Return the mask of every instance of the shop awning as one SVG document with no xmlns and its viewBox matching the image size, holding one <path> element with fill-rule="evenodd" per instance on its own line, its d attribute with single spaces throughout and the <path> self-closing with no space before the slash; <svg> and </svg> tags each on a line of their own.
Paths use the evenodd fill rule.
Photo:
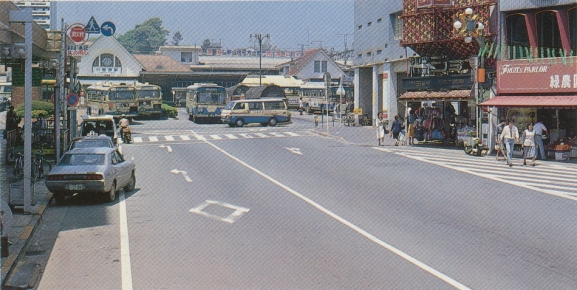
<svg viewBox="0 0 577 290">
<path fill-rule="evenodd" d="M 455 100 L 464 101 L 471 98 L 471 90 L 451 90 L 449 91 L 417 91 L 407 92 L 403 94 L 399 97 L 399 100 L 404 101 L 423 101 L 428 100 L 445 101 L 451 101 Z"/>
<path fill-rule="evenodd" d="M 548 108 L 568 108 L 577 107 L 577 96 L 497 96 L 482 103 L 478 106 L 499 107 L 525 107 Z"/>
</svg>

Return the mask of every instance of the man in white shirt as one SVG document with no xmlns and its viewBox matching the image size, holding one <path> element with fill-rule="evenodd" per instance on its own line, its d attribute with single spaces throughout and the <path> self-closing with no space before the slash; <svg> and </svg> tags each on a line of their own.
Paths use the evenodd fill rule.
<svg viewBox="0 0 577 290">
<path fill-rule="evenodd" d="M 507 162 L 510 167 L 514 166 L 513 165 L 512 160 L 512 153 L 515 142 L 519 139 L 519 133 L 518 129 L 514 124 L 515 122 L 513 118 L 509 118 L 509 125 L 504 127 L 502 132 L 500 136 L 500 140 L 504 140 L 505 146 L 506 144 L 507 154 Z"/>
<path fill-rule="evenodd" d="M 539 152 L 541 156 L 541 159 L 545 160 L 546 158 L 543 142 L 542 137 L 543 133 L 548 134 L 548 130 L 547 129 L 543 124 L 541 120 L 540 120 L 534 125 L 536 146 L 540 147 L 538 152 Z"/>
</svg>

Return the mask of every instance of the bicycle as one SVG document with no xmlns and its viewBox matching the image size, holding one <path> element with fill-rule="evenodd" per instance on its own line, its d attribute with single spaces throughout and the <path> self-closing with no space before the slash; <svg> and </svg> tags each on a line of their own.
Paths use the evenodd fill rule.
<svg viewBox="0 0 577 290">
<path fill-rule="evenodd" d="M 38 178 L 41 179 L 46 177 L 51 170 L 52 168 L 52 164 L 45 159 L 44 149 L 44 145 L 47 143 L 41 142 L 40 143 L 40 151 L 36 153 L 35 152 L 33 166 L 35 166 L 38 173 Z"/>
<path fill-rule="evenodd" d="M 24 178 L 24 154 L 21 152 L 14 152 L 15 160 L 14 166 L 13 173 L 16 178 Z M 39 175 L 38 168 L 35 164 L 37 163 L 36 159 L 33 155 L 32 157 L 31 164 L 31 177 L 34 181 Z"/>
<path fill-rule="evenodd" d="M 361 116 L 359 122 L 361 125 L 362 126 L 370 126 L 371 124 L 371 118 L 367 115 L 369 114 L 365 114 Z"/>
<path fill-rule="evenodd" d="M 350 113 L 348 113 L 344 118 L 345 127 L 346 126 L 354 126 L 355 122 L 354 118 L 354 114 Z"/>
</svg>

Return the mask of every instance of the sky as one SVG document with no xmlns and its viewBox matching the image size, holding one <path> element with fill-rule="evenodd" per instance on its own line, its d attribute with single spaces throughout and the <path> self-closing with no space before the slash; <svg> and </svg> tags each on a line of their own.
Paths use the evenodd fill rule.
<svg viewBox="0 0 577 290">
<path fill-rule="evenodd" d="M 354 0 L 269 0 L 247 1 L 231 0 L 209 1 L 184 0 L 176 1 L 113 1 L 62 0 L 53 2 L 56 7 L 56 15 L 58 30 L 62 17 L 67 25 L 75 23 L 87 24 L 92 15 L 100 26 L 105 21 L 113 21 L 117 30 L 115 36 L 122 34 L 154 16 L 162 19 L 164 28 L 171 32 L 166 41 L 170 44 L 174 33 L 179 30 L 184 38 L 179 45 L 200 45 L 206 39 L 222 43 L 223 48 L 230 49 L 252 47 L 254 43 L 249 36 L 255 33 L 270 34 L 270 43 L 280 49 L 301 50 L 301 44 L 305 49 L 322 47 L 339 51 L 344 50 L 345 38 L 343 34 L 347 34 L 347 47 L 352 48 L 354 25 Z"/>
</svg>

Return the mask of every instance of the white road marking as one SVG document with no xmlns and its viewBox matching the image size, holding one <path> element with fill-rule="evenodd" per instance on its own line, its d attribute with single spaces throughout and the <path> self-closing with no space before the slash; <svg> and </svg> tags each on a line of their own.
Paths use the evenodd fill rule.
<svg viewBox="0 0 577 290">
<path fill-rule="evenodd" d="M 186 171 L 182 171 L 175 169 L 171 170 L 170 172 L 175 174 L 179 174 L 181 173 L 184 177 L 187 182 L 192 182 L 192 179 L 188 176 Z"/>
<path fill-rule="evenodd" d="M 133 137 L 134 144 L 135 143 L 142 143 L 143 141 L 141 137 Z"/>
<path fill-rule="evenodd" d="M 253 137 L 248 134 L 238 134 L 244 138 L 255 138 Z"/>
<path fill-rule="evenodd" d="M 276 137 L 286 137 L 286 136 L 280 133 L 276 132 L 270 132 L 268 133 Z"/>
<path fill-rule="evenodd" d="M 295 136 L 299 136 L 301 135 L 291 132 L 284 132 L 285 134 L 295 137 Z"/>
<path fill-rule="evenodd" d="M 254 135 L 256 135 L 262 138 L 264 138 L 269 137 L 265 134 L 261 133 L 254 133 Z"/>
<path fill-rule="evenodd" d="M 157 137 L 155 136 L 150 136 L 149 139 L 150 142 L 158 142 L 159 141 Z"/>
<path fill-rule="evenodd" d="M 164 139 L 167 141 L 175 141 L 174 137 L 170 135 L 166 135 L 168 136 L 164 136 Z"/>
<path fill-rule="evenodd" d="M 289 148 L 285 147 L 286 149 L 295 154 L 302 155 L 304 154 L 300 151 L 300 149 L 298 148 Z"/>
<path fill-rule="evenodd" d="M 239 138 L 232 134 L 226 134 L 223 136 L 225 136 L 230 139 L 237 139 Z"/>
<path fill-rule="evenodd" d="M 411 256 L 379 239 L 375 236 L 362 229 L 334 213 L 317 203 L 292 189 L 255 168 L 215 145 L 207 141 L 205 142 L 217 150 L 266 179 L 287 191 L 297 197 L 324 213 L 382 247 L 388 250 L 418 267 L 442 280 L 458 289 L 471 289 L 464 285 L 435 269 L 431 267 Z"/>
<path fill-rule="evenodd" d="M 237 206 L 222 202 L 209 200 L 206 200 L 205 202 L 198 206 L 189 210 L 189 212 L 205 216 L 214 219 L 229 223 L 233 223 L 239 219 L 243 215 L 248 212 L 250 209 L 238 206 Z M 234 210 L 235 211 L 228 216 L 224 218 L 201 211 L 210 205 L 216 205 L 226 207 Z"/>
<path fill-rule="evenodd" d="M 169 146 L 167 146 L 163 144 L 158 147 L 160 148 L 167 148 L 167 150 L 170 154 L 172 152 L 172 148 Z"/>
<path fill-rule="evenodd" d="M 185 141 L 192 140 L 188 137 L 190 136 L 184 135 L 183 135 L 178 136 L 182 139 L 181 140 Z"/>
<path fill-rule="evenodd" d="M 132 282 L 131 265 L 130 255 L 129 238 L 127 223 L 127 215 L 125 199 L 125 194 L 122 190 L 119 195 L 120 229 L 120 246 L 122 282 L 122 290 L 132 290 L 133 288 Z"/>
<path fill-rule="evenodd" d="M 218 135 L 210 135 L 210 137 L 214 140 L 220 140 L 223 138 Z"/>
<path fill-rule="evenodd" d="M 195 134 L 195 138 L 199 139 L 198 140 L 204 141 L 207 139 L 205 137 L 201 135 Z"/>
</svg>

